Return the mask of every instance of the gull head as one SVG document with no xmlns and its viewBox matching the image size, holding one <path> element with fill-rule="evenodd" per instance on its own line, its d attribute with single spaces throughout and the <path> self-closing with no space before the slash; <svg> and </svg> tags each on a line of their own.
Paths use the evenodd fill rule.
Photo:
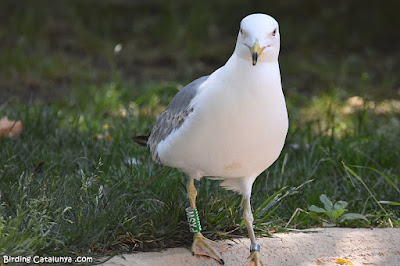
<svg viewBox="0 0 400 266">
<path fill-rule="evenodd" d="M 252 63 L 253 66 L 256 66 L 257 62 L 266 62 L 277 61 L 280 47 L 280 42 L 279 27 L 277 21 L 269 15 L 263 14 L 252 14 L 245 17 L 241 22 L 234 54 L 243 59 L 247 60 Z"/>
</svg>

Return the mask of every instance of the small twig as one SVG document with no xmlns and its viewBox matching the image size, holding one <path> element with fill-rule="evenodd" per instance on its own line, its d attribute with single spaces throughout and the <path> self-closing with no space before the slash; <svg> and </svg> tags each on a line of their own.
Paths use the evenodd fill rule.
<svg viewBox="0 0 400 266">
<path fill-rule="evenodd" d="M 297 214 L 299 212 L 303 212 L 307 214 L 308 214 L 308 212 L 303 210 L 304 209 L 298 208 L 297 208 L 287 223 L 286 223 L 285 227 L 288 227 L 291 222 Z"/>
<path fill-rule="evenodd" d="M 393 228 L 393 224 L 390 218 L 391 217 L 388 217 L 388 221 L 391 228 Z"/>
</svg>

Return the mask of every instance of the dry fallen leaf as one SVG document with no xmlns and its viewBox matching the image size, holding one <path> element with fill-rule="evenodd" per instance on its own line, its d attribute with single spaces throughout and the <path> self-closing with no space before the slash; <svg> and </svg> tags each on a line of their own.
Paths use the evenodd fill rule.
<svg viewBox="0 0 400 266">
<path fill-rule="evenodd" d="M 337 258 L 336 257 L 335 262 L 342 265 L 346 264 L 347 265 L 353 265 L 353 263 L 349 260 L 341 258 Z"/>
<path fill-rule="evenodd" d="M 22 129 L 22 122 L 20 121 L 16 121 L 8 120 L 8 117 L 6 116 L 0 119 L 0 137 L 13 137 L 17 136 L 21 133 Z"/>
</svg>

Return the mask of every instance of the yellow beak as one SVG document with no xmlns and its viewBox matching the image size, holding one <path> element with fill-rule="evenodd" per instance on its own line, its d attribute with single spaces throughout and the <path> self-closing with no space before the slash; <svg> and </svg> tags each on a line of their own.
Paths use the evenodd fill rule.
<svg viewBox="0 0 400 266">
<path fill-rule="evenodd" d="M 262 53 L 262 51 L 266 48 L 264 47 L 260 47 L 258 39 L 257 39 L 253 45 L 254 46 L 250 47 L 249 46 L 252 57 L 252 62 L 254 67 L 255 66 L 257 62 L 258 58 Z"/>
</svg>

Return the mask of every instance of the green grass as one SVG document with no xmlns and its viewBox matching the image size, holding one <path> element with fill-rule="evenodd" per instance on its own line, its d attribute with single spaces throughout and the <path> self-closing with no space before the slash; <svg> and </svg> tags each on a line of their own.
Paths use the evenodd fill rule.
<svg viewBox="0 0 400 266">
<path fill-rule="evenodd" d="M 238 21 L 222 24 L 223 19 L 243 16 L 243 1 L 236 1 L 225 10 L 224 0 L 213 2 L 213 13 L 195 12 L 202 4 L 189 7 L 183 2 L 176 5 L 134 5 L 103 2 L 98 5 L 76 2 L 68 6 L 63 1 L 38 9 L 27 0 L 22 10 L 12 1 L 7 2 L 7 14 L 0 10 L 0 116 L 23 121 L 23 132 L 18 138 L 0 138 L 0 255 L 79 255 L 101 257 L 121 252 L 159 250 L 166 247 L 189 246 L 191 241 L 184 210 L 189 205 L 186 193 L 186 177 L 175 169 L 166 168 L 153 162 L 147 149 L 134 145 L 131 136 L 149 133 L 157 115 L 175 94 L 179 86 L 200 75 L 204 75 L 222 64 L 232 51 Z M 344 5 L 337 14 L 333 6 L 316 7 L 309 3 L 298 17 L 289 10 L 297 9 L 296 4 L 291 7 L 271 6 L 271 13 L 281 21 L 282 47 L 280 59 L 283 82 L 290 118 L 290 130 L 280 158 L 254 183 L 252 201 L 257 235 L 269 235 L 269 231 L 321 226 L 320 221 L 297 209 L 309 210 L 312 205 L 321 206 L 320 197 L 323 193 L 333 202 L 346 201 L 346 211 L 363 215 L 369 220 L 348 220 L 337 225 L 355 227 L 376 226 L 400 226 L 399 188 L 400 184 L 400 104 L 398 99 L 399 69 L 400 62 L 395 52 L 387 54 L 385 48 L 396 47 L 393 35 L 398 27 L 379 16 L 371 31 L 359 31 L 357 38 L 347 39 L 351 6 Z M 248 235 L 243 225 L 241 199 L 239 195 L 219 188 L 218 182 L 204 179 L 195 183 L 199 191 L 197 203 L 204 234 L 213 239 Z M 119 54 L 112 54 L 116 43 L 121 43 L 123 48 Z M 385 42 L 374 45 L 375 36 L 386 37 Z M 335 26 L 330 22 L 338 16 L 343 19 Z M 383 27 L 391 34 L 381 36 Z M 361 16 L 353 19 L 361 23 L 365 18 Z M 356 50 L 366 42 L 368 48 Z M 303 17 L 314 17 L 316 21 Z"/>
<path fill-rule="evenodd" d="M 23 133 L 16 139 L 0 139 L 0 153 L 1 237 L 0 250 L 2 254 L 72 254 L 97 255 L 136 250 L 149 250 L 190 244 L 191 239 L 185 219 L 184 209 L 188 206 L 185 176 L 174 169 L 167 169 L 152 162 L 148 150 L 131 143 L 130 136 L 149 132 L 154 121 L 151 112 L 166 104 L 174 92 L 170 84 L 160 84 L 168 93 L 156 100 L 152 97 L 139 98 L 138 103 L 126 102 L 122 96 L 124 89 L 119 87 L 104 86 L 98 90 L 93 89 L 94 97 L 84 105 L 1 105 L 2 114 L 6 110 L 11 118 L 17 118 L 23 121 Z M 397 205 L 381 205 L 379 201 L 399 202 L 399 166 L 397 162 L 400 155 L 399 114 L 394 112 L 384 115 L 375 113 L 379 103 L 372 109 L 362 109 L 348 114 L 342 114 L 342 110 L 346 110 L 345 101 L 339 99 L 337 93 L 310 100 L 305 107 L 290 107 L 289 112 L 292 123 L 285 147 L 279 160 L 257 179 L 253 188 L 252 205 L 255 212 L 257 233 L 268 236 L 268 229 L 282 230 L 296 209 L 320 204 L 319 195 L 325 194 L 335 201 L 342 200 L 348 202 L 348 212 L 364 214 L 369 222 L 353 220 L 346 226 L 387 226 L 400 224 L 400 211 Z M 205 234 L 211 238 L 247 235 L 242 223 L 241 196 L 218 187 L 218 182 L 205 179 L 197 183 L 199 189 L 198 208 Z M 305 228 L 320 225 L 305 213 L 295 217 L 289 225 L 290 228 Z M 287 97 L 289 107 L 295 104 L 291 97 Z M 112 139 L 100 137 L 108 133 Z M 385 131 L 378 130 L 385 127 Z"/>
</svg>

